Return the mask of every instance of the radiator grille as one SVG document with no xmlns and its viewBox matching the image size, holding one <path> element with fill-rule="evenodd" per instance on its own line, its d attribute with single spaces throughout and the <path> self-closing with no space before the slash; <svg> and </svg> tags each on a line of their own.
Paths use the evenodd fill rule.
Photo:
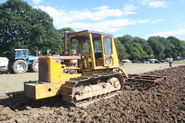
<svg viewBox="0 0 185 123">
<path fill-rule="evenodd" d="M 48 76 L 49 71 L 48 64 L 48 60 L 46 59 L 39 59 L 39 81 L 42 82 L 49 82 L 49 74 Z"/>
</svg>

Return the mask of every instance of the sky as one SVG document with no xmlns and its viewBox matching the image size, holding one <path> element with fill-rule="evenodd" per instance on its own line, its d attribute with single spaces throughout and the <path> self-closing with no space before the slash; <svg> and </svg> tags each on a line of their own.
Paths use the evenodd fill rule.
<svg viewBox="0 0 185 123">
<path fill-rule="evenodd" d="M 185 40 L 185 0 L 23 0 L 27 2 L 34 8 L 39 8 L 47 13 L 53 18 L 54 22 L 54 26 L 59 29 L 66 27 L 70 27 L 77 31 L 86 30 L 86 29 L 103 32 L 110 33 L 116 37 L 121 36 L 128 34 L 135 37 L 136 36 L 147 39 L 148 37 L 157 35 L 166 37 L 170 36 L 174 36 L 180 39 Z M 1 4 L 7 0 L 0 0 Z"/>
</svg>

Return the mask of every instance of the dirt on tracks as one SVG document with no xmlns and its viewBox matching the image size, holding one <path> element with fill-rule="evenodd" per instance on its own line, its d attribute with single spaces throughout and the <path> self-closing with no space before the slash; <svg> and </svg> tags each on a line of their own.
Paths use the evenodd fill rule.
<svg viewBox="0 0 185 123">
<path fill-rule="evenodd" d="M 0 122 L 83 122 L 144 122 L 175 122 L 184 123 L 185 121 L 185 66 L 178 67 L 157 71 L 152 72 L 147 74 L 167 76 L 166 82 L 160 84 L 146 90 L 135 90 L 123 89 L 121 93 L 116 96 L 106 100 L 102 100 L 89 106 L 86 108 L 78 108 L 72 107 L 62 102 L 60 96 L 52 98 L 35 101 L 27 98 L 22 95 L 13 96 L 9 98 L 0 99 Z"/>
</svg>

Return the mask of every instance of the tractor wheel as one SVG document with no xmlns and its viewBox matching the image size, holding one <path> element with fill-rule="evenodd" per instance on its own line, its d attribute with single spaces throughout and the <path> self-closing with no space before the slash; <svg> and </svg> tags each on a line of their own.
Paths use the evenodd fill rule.
<svg viewBox="0 0 185 123">
<path fill-rule="evenodd" d="M 27 72 L 28 68 L 28 67 L 27 63 L 23 60 L 17 60 L 13 63 L 12 68 L 13 72 L 17 74 L 23 73 Z"/>
<path fill-rule="evenodd" d="M 38 72 L 39 69 L 38 60 L 37 60 L 33 61 L 33 62 L 31 66 L 31 71 L 36 72 Z"/>
</svg>

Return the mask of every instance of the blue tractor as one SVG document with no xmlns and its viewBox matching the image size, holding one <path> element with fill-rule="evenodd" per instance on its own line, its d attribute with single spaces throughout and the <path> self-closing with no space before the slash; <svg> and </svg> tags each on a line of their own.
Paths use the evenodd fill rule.
<svg viewBox="0 0 185 123">
<path fill-rule="evenodd" d="M 10 70 L 14 73 L 24 73 L 28 71 L 29 69 L 29 71 L 38 72 L 38 57 L 40 56 L 35 56 L 29 55 L 29 50 L 27 49 L 15 49 L 15 50 L 13 54 L 9 60 L 9 70 Z"/>
</svg>

